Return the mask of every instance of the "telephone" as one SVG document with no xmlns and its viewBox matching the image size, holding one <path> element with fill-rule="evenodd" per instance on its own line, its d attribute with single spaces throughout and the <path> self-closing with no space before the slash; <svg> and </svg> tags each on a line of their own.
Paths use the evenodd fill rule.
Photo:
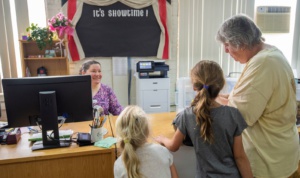
<svg viewBox="0 0 300 178">
<path fill-rule="evenodd" d="M 80 146 L 93 145 L 93 143 L 91 141 L 91 137 L 90 133 L 78 133 L 77 142 L 78 145 Z"/>
</svg>

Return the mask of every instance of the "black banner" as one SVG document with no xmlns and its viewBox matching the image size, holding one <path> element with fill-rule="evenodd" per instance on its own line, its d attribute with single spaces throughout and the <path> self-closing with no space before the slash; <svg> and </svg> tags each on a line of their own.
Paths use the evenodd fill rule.
<svg viewBox="0 0 300 178">
<path fill-rule="evenodd" d="M 89 5 L 84 3 L 81 17 L 76 26 L 76 31 L 86 57 L 93 57 L 130 56 L 135 57 L 156 56 L 160 40 L 161 31 L 153 10 L 152 6 L 140 9 L 134 9 L 118 2 L 108 6 L 99 6 Z"/>
</svg>

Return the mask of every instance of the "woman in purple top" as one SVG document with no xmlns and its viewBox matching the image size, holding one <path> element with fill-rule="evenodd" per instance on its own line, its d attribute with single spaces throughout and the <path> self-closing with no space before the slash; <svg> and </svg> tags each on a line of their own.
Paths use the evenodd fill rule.
<svg viewBox="0 0 300 178">
<path fill-rule="evenodd" d="M 101 106 L 104 110 L 104 114 L 107 115 L 110 113 L 113 115 L 119 115 L 123 109 L 121 105 L 119 103 L 113 91 L 110 87 L 106 85 L 101 83 L 102 76 L 101 65 L 100 63 L 94 60 L 88 60 L 83 63 L 81 68 L 79 74 L 84 75 L 91 75 L 92 91 L 93 100 L 96 100 L 97 102 L 96 104 Z"/>
</svg>

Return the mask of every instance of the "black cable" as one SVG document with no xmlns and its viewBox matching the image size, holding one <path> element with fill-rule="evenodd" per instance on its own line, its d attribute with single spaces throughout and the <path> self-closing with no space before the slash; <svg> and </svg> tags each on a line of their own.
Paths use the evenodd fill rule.
<svg viewBox="0 0 300 178">
<path fill-rule="evenodd" d="M 48 139 L 49 138 L 50 140 L 57 141 L 69 142 L 72 143 L 72 142 L 77 143 L 77 141 L 74 141 L 73 138 L 72 138 L 75 133 L 72 133 L 69 138 L 70 139 L 66 139 L 69 137 L 62 137 L 60 138 L 59 136 L 59 139 L 55 139 L 53 136 L 54 132 L 53 130 L 49 135 L 47 134 L 46 133 Z"/>
<path fill-rule="evenodd" d="M 131 101 L 130 100 L 131 94 L 130 96 L 131 90 L 131 82 L 132 78 L 131 80 L 132 76 L 132 72 L 130 71 L 132 71 L 131 66 L 131 58 L 129 57 L 127 58 L 128 64 L 128 105 L 130 105 Z"/>
<path fill-rule="evenodd" d="M 114 136 L 113 129 L 112 128 L 110 119 L 110 115 L 108 115 L 109 119 L 110 128 L 112 133 L 113 138 Z"/>
<path fill-rule="evenodd" d="M 111 121 L 110 116 L 109 114 L 108 117 L 111 131 L 112 133 L 113 138 L 114 136 L 113 130 L 111 124 L 111 123 L 110 119 Z M 114 143 L 115 147 L 115 152 L 116 160 L 118 158 L 117 151 L 117 145 L 118 144 Z"/>
<path fill-rule="evenodd" d="M 42 126 L 37 122 L 36 123 L 40 130 L 42 130 Z"/>
</svg>

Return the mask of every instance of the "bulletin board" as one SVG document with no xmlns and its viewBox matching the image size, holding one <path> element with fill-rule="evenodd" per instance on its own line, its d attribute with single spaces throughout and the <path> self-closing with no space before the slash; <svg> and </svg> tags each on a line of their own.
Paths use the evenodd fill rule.
<svg viewBox="0 0 300 178">
<path fill-rule="evenodd" d="M 156 56 L 159 43 L 161 30 L 154 15 L 153 8 L 149 6 L 141 9 L 133 9 L 119 2 L 112 5 L 100 7 L 86 4 L 83 4 L 82 15 L 76 26 L 76 31 L 86 57 L 103 56 L 107 57 L 112 56 Z"/>
<path fill-rule="evenodd" d="M 74 61 L 82 59 L 86 57 L 129 57 L 140 57 L 155 56 L 162 59 L 169 59 L 169 37 L 168 30 L 169 26 L 167 21 L 170 9 L 170 1 L 162 0 L 157 0 L 156 4 L 151 4 L 141 8 L 133 8 L 118 1 L 112 4 L 101 6 L 84 2 L 81 4 L 71 4 L 70 1 L 76 2 L 76 0 L 68 0 L 68 16 L 75 25 L 75 32 L 72 38 L 74 38 L 74 45 L 69 46 L 70 49 L 75 47 L 78 53 L 77 57 L 71 56 L 71 59 Z M 69 12 L 70 5 L 72 6 L 76 5 L 76 11 L 73 10 L 73 18 Z M 69 52 L 74 54 L 74 49 Z M 158 10 L 154 11 L 156 7 Z"/>
</svg>

